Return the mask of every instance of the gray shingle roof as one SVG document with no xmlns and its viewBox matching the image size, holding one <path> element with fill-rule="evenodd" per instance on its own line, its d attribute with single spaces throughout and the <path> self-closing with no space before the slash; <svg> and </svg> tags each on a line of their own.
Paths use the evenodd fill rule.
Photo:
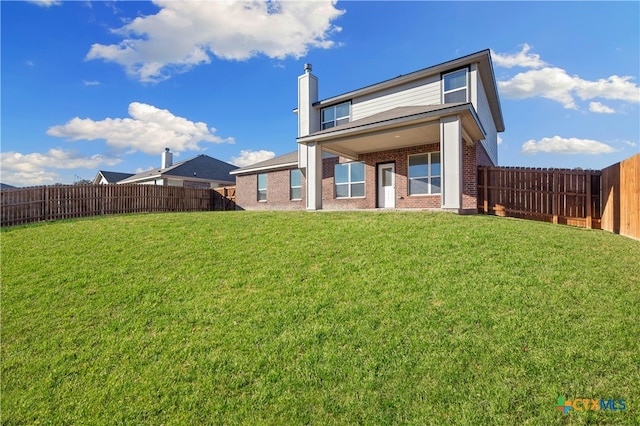
<svg viewBox="0 0 640 426">
<path fill-rule="evenodd" d="M 143 172 L 132 176 L 120 182 L 130 183 L 152 177 L 165 177 L 172 176 L 186 178 L 195 178 L 223 182 L 235 182 L 235 177 L 229 174 L 238 167 L 206 155 L 202 154 L 175 164 L 164 169 L 158 168 Z"/>
<path fill-rule="evenodd" d="M 283 166 L 293 164 L 297 164 L 298 158 L 298 151 L 296 150 L 267 160 L 243 167 L 236 169 L 232 174 L 238 174 L 259 169 L 274 169 Z"/>
<path fill-rule="evenodd" d="M 125 173 L 117 172 L 105 171 L 101 170 L 97 172 L 100 174 L 106 179 L 108 183 L 115 183 L 133 176 L 133 174 L 131 173 Z"/>
<path fill-rule="evenodd" d="M 400 118 L 432 112 L 443 111 L 450 108 L 455 108 L 466 103 L 451 103 L 449 104 L 439 104 L 416 106 L 403 106 L 394 108 L 357 120 L 313 133 L 307 136 L 316 136 L 349 129 L 365 126 L 371 124 L 380 123 Z"/>
</svg>

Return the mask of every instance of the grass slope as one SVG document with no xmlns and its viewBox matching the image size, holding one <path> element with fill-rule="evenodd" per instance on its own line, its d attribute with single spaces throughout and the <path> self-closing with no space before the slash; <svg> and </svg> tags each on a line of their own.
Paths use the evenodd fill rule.
<svg viewBox="0 0 640 426">
<path fill-rule="evenodd" d="M 3 424 L 68 423 L 107 424 L 398 424 L 640 424 L 640 325 L 640 243 L 617 235 L 548 224 L 490 217 L 410 212 L 291 213 L 215 212 L 186 214 L 135 215 L 42 224 L 2 230 L 2 420 Z M 559 398 L 626 399 L 625 411 L 571 411 L 565 416 L 553 408 Z"/>
</svg>

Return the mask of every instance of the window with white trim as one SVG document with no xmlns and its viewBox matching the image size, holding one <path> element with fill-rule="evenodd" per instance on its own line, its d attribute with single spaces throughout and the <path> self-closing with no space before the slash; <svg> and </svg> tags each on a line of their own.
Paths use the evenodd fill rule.
<svg viewBox="0 0 640 426">
<path fill-rule="evenodd" d="M 325 108 L 321 110 L 321 128 L 322 130 L 334 127 L 338 125 L 348 123 L 350 119 L 350 102 L 346 102 L 344 103 Z"/>
<path fill-rule="evenodd" d="M 291 169 L 290 172 L 290 200 L 302 200 L 302 175 L 300 169 Z"/>
<path fill-rule="evenodd" d="M 410 155 L 408 159 L 409 168 L 408 172 L 409 184 L 409 195 L 420 195 L 441 194 L 441 161 L 439 152 L 433 152 L 422 154 Z"/>
<path fill-rule="evenodd" d="M 352 162 L 350 163 L 346 163 L 336 164 L 334 169 L 335 191 L 336 198 L 342 198 L 365 197 L 365 172 L 364 163 L 360 162 Z"/>
<path fill-rule="evenodd" d="M 443 75 L 443 103 L 447 104 L 451 103 L 468 102 L 468 71 L 466 68 Z"/>
<path fill-rule="evenodd" d="M 266 201 L 267 199 L 267 174 L 263 173 L 262 174 L 258 174 L 257 179 L 257 200 L 260 201 Z"/>
</svg>

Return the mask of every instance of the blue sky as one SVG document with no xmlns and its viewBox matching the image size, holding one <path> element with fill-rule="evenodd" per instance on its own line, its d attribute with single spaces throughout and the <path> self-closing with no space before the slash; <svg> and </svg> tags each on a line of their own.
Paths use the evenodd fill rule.
<svg viewBox="0 0 640 426">
<path fill-rule="evenodd" d="M 485 49 L 491 49 L 506 129 L 500 136 L 499 164 L 509 166 L 602 168 L 640 152 L 640 2 L 311 2 L 253 3 L 248 7 L 239 3 L 158 1 L 154 2 L 49 1 L 1 2 L 1 182 L 18 186 L 71 183 L 78 179 L 93 179 L 99 169 L 135 173 L 158 166 L 163 147 L 171 147 L 177 161 L 203 153 L 241 166 L 295 150 L 297 79 L 308 61 L 319 80 L 320 99 L 326 98 Z"/>
</svg>

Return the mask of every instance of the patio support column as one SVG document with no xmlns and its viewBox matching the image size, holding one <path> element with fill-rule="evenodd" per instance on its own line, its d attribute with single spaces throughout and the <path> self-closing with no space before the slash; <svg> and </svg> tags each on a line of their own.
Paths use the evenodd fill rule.
<svg viewBox="0 0 640 426">
<path fill-rule="evenodd" d="M 461 207 L 462 185 L 462 130 L 460 116 L 450 116 L 441 118 L 440 123 L 440 136 L 442 156 L 442 208 L 458 211 Z"/>
<path fill-rule="evenodd" d="M 322 181 L 323 177 L 322 168 L 322 149 L 320 144 L 316 143 L 309 143 L 309 144 L 298 147 L 306 150 L 306 155 L 302 156 L 306 158 L 306 165 L 305 169 L 306 175 L 306 206 L 307 210 L 318 210 L 322 209 Z"/>
</svg>

